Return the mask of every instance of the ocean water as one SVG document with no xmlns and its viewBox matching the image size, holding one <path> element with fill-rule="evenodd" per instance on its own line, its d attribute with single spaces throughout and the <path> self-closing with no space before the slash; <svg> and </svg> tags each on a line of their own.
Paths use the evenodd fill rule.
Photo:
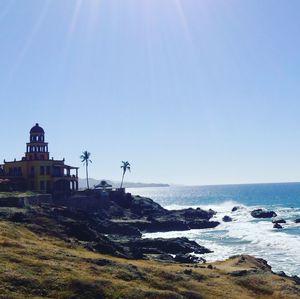
<svg viewBox="0 0 300 299">
<path fill-rule="evenodd" d="M 212 253 L 201 255 L 208 261 L 223 260 L 231 256 L 239 254 L 248 254 L 265 259 L 272 267 L 274 271 L 283 271 L 290 275 L 300 275 L 300 224 L 293 223 L 295 219 L 300 217 L 300 183 L 283 183 L 281 184 L 262 184 L 240 185 L 208 186 L 182 187 L 144 188 L 136 188 L 128 189 L 132 194 L 150 197 L 167 209 L 178 209 L 190 207 L 207 209 L 211 208 L 217 212 L 213 219 L 222 222 L 219 226 L 212 229 L 194 230 L 179 232 L 153 233 L 144 235 L 148 237 L 162 237 L 167 238 L 184 236 L 214 251 Z M 278 218 L 282 218 L 287 221 L 282 230 L 274 229 L 270 219 L 255 219 L 249 214 L 255 208 L 264 208 L 273 210 L 278 214 Z M 232 222 L 224 223 L 221 219 L 225 214 L 233 218 Z M 231 212 L 232 206 L 241 206 L 242 208 L 235 212 Z"/>
</svg>

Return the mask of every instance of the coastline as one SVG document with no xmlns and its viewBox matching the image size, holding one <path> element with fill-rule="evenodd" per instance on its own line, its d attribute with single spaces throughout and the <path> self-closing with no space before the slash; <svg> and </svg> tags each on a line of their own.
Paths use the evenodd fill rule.
<svg viewBox="0 0 300 299">
<path fill-rule="evenodd" d="M 0 272 L 1 292 L 0 298 L 22 298 L 26 297 L 43 298 L 141 298 L 152 298 L 167 299 L 176 298 L 196 299 L 205 298 L 209 299 L 222 298 L 299 298 L 300 290 L 300 283 L 290 278 L 273 274 L 265 261 L 248 256 L 238 256 L 222 262 L 203 264 L 189 264 L 162 262 L 147 260 L 131 260 L 105 255 L 83 248 L 81 244 L 72 243 L 50 236 L 43 236 L 43 238 L 24 227 L 16 224 L 0 221 L 0 264 L 4 270 Z"/>
<path fill-rule="evenodd" d="M 300 184 L 294 184 L 242 185 L 227 186 L 191 187 L 174 187 L 166 189 L 159 188 L 139 190 L 140 195 L 151 197 L 168 209 L 182 209 L 190 207 L 195 208 L 199 206 L 206 210 L 210 208 L 218 212 L 213 219 L 221 224 L 212 230 L 201 230 L 187 231 L 185 236 L 200 243 L 215 252 L 204 257 L 209 261 L 223 260 L 233 255 L 242 253 L 256 256 L 267 260 L 276 271 L 285 271 L 291 275 L 300 275 L 300 257 L 298 249 L 300 245 L 300 224 L 295 223 L 296 219 L 300 217 Z M 283 218 L 287 223 L 280 224 L 284 229 L 277 229 L 273 228 L 272 218 L 268 219 L 256 219 L 251 216 L 251 211 L 260 208 L 273 210 L 278 214 L 277 219 Z M 160 233 L 146 236 L 165 237 L 181 237 L 183 233 Z M 221 219 L 226 215 L 232 217 L 233 221 L 225 224 Z M 230 210 L 235 206 L 241 206 L 245 208 L 233 214 Z M 133 193 L 138 191 L 133 189 Z"/>
<path fill-rule="evenodd" d="M 24 263 L 22 256 L 34 239 L 39 247 L 49 246 L 48 241 L 52 244 L 60 244 L 60 250 L 73 251 L 63 256 L 60 262 L 65 263 L 72 254 L 79 264 L 86 269 L 87 264 L 93 267 L 102 275 L 103 262 L 113 276 L 106 283 L 118 285 L 124 280 L 133 284 L 138 280 L 141 288 L 149 288 L 150 283 L 153 292 L 160 298 L 172 298 L 176 294 L 182 298 L 200 298 L 214 298 L 212 294 L 220 296 L 224 285 L 232 291 L 227 290 L 228 298 L 238 298 L 238 292 L 244 291 L 246 299 L 256 294 L 258 299 L 281 293 L 284 286 L 290 290 L 283 295 L 287 298 L 295 298 L 300 295 L 299 277 L 288 277 L 283 273 L 275 274 L 266 261 L 246 255 L 239 255 L 224 261 L 208 262 L 203 259 L 203 255 L 210 252 L 209 248 L 186 238 L 160 239 L 142 238 L 141 232 L 170 231 L 178 230 L 183 232 L 192 231 L 193 227 L 204 230 L 208 227 L 217 227 L 221 224 L 214 219 L 216 213 L 212 210 L 205 211 L 199 208 L 195 209 L 167 210 L 148 198 L 126 194 L 99 201 L 99 193 L 80 193 L 66 202 L 36 203 L 29 207 L 0 207 L 1 223 L 3 228 L 1 238 L 2 257 L 8 258 L 8 262 L 0 260 L 5 267 L 17 267 L 15 260 L 19 261 L 20 265 Z M 55 262 L 53 252 L 44 252 L 43 260 Z M 156 272 L 165 273 L 160 279 L 161 287 L 151 285 L 157 278 Z M 94 255 L 87 261 L 81 258 L 77 260 L 78 252 L 87 256 Z M 39 260 L 38 251 L 42 249 L 38 247 L 36 253 L 30 255 L 30 259 Z M 126 272 L 121 279 L 115 279 L 115 275 L 121 270 Z M 12 287 L 8 280 L 8 273 L 3 273 L 2 280 Z M 128 285 L 123 291 L 131 298 L 136 298 L 130 293 Z M 180 279 L 184 280 L 184 286 L 178 288 Z M 149 272 L 153 274 L 145 280 L 145 273 Z M 155 296 L 146 294 L 144 298 L 156 298 Z M 140 273 L 132 276 L 132 271 Z M 162 292 L 162 288 L 167 289 L 167 293 Z M 125 269 L 119 263 L 127 265 Z M 107 293 L 104 298 L 111 298 Z M 118 267 L 114 264 L 118 259 Z M 14 239 L 17 234 L 19 241 Z M 85 275 L 91 278 L 90 273 Z M 27 241 L 23 237 L 25 233 Z M 199 256 L 195 257 L 195 251 Z M 170 282 L 168 276 L 172 277 Z M 55 252 L 59 251 L 56 247 Z"/>
</svg>

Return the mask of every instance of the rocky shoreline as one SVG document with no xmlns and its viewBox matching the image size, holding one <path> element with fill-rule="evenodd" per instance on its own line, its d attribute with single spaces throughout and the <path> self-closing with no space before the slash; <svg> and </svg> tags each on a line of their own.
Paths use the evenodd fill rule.
<svg viewBox="0 0 300 299">
<path fill-rule="evenodd" d="M 91 192 L 78 194 L 64 201 L 55 199 L 51 201 L 31 200 L 34 204 L 21 206 L 20 200 L 7 203 L 7 199 L 0 202 L 0 218 L 2 222 L 11 223 L 28 230 L 41 238 L 54 238 L 62 241 L 72 248 L 78 246 L 96 254 L 102 254 L 131 261 L 149 261 L 158 262 L 164 265 L 187 265 L 201 269 L 215 270 L 218 263 L 206 263 L 205 259 L 198 257 L 203 254 L 210 253 L 210 249 L 184 237 L 167 239 L 159 238 L 144 238 L 143 234 L 151 232 L 184 231 L 184 230 L 214 228 L 221 223 L 211 220 L 216 213 L 212 210 L 205 211 L 200 208 L 193 209 L 191 208 L 179 210 L 168 210 L 162 207 L 151 199 L 127 194 L 102 199 L 97 193 Z M 274 275 L 283 279 L 294 285 L 291 298 L 300 294 L 300 280 L 297 276 L 289 277 L 283 272 L 277 274 L 272 271 L 270 266 L 263 260 L 245 256 L 235 257 L 236 262 L 235 266 L 227 268 L 225 272 L 218 272 L 218 276 L 226 275 L 239 280 L 249 280 L 265 275 Z M 273 211 L 257 210 L 251 212 L 254 218 L 276 217 Z M 221 220 L 227 222 L 234 221 L 230 216 L 226 216 Z M 234 212 L 242 207 L 233 207 L 231 217 L 234 217 Z M 273 218 L 273 224 L 284 223 L 280 220 Z M 244 265 L 250 261 L 252 266 L 244 269 Z M 230 258 L 228 262 L 224 260 L 223 264 L 232 263 Z M 192 273 L 192 270 L 186 270 L 186 273 Z M 23 201 L 28 204 L 28 199 Z M 17 203 L 14 207 L 13 202 Z"/>
<path fill-rule="evenodd" d="M 197 243 L 186 238 L 171 238 L 167 239 L 159 238 L 143 238 L 142 235 L 146 233 L 176 231 L 184 231 L 194 229 L 216 228 L 221 222 L 211 220 L 216 213 L 211 209 L 207 211 L 200 208 L 190 208 L 178 210 L 167 210 L 151 199 L 139 196 L 133 196 L 129 193 L 112 193 L 105 197 L 97 192 L 91 190 L 84 192 L 79 192 L 67 199 L 58 199 L 41 196 L 26 198 L 3 198 L 0 202 L 0 218 L 14 222 L 21 223 L 32 230 L 40 234 L 52 235 L 68 242 L 81 244 L 90 250 L 130 259 L 150 259 L 173 262 L 198 263 L 206 262 L 203 258 L 194 256 L 212 252 L 209 248 L 204 247 Z M 273 228 L 282 229 L 281 225 L 286 220 L 273 218 L 277 216 L 275 212 L 258 209 L 251 212 L 253 218 L 272 218 Z M 233 216 L 225 215 L 221 221 L 225 222 L 231 222 Z M 236 206 L 232 208 L 232 214 L 243 207 Z M 300 219 L 295 219 L 296 224 Z"/>
<path fill-rule="evenodd" d="M 18 203 L 17 209 L 11 210 L 7 208 L 0 211 L 0 217 L 13 222 L 20 223 L 37 233 L 56 236 L 70 243 L 79 243 L 90 250 L 130 259 L 151 259 L 175 262 L 197 263 L 205 261 L 190 254 L 201 254 L 210 252 L 210 250 L 186 238 L 160 239 L 142 238 L 142 234 L 149 232 L 181 231 L 193 229 L 212 228 L 218 226 L 219 222 L 209 220 L 216 214 L 213 210 L 205 211 L 199 208 L 195 209 L 171 210 L 165 209 L 150 199 L 128 194 L 118 197 L 113 197 L 102 202 L 91 210 L 84 208 L 70 206 L 70 202 L 83 201 L 91 201 L 100 200 L 96 193 L 90 193 L 69 199 L 68 203 L 55 200 L 52 204 L 41 202 L 28 208 L 22 209 Z"/>
</svg>

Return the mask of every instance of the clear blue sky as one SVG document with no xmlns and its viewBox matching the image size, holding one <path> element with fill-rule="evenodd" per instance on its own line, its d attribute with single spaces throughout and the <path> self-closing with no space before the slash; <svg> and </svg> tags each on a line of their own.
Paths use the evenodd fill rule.
<svg viewBox="0 0 300 299">
<path fill-rule="evenodd" d="M 120 161 L 127 160 L 132 163 L 132 171 L 125 179 L 132 181 L 200 184 L 300 181 L 300 0 L 294 0 L 80 0 L 32 0 L 20 1 L 0 0 L 0 99 L 1 103 L 0 160 L 18 158 L 23 155 L 30 128 L 37 122 L 44 127 L 51 154 L 58 159 L 65 157 L 68 164 L 82 166 L 79 157 L 83 149 L 92 152 L 91 176 L 95 178 L 121 179 Z M 84 178 L 84 172 L 82 167 L 79 174 Z"/>
</svg>

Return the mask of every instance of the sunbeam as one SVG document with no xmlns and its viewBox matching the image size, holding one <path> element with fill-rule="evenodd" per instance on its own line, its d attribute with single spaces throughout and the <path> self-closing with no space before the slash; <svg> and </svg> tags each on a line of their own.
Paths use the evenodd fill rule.
<svg viewBox="0 0 300 299">
<path fill-rule="evenodd" d="M 38 18 L 35 23 L 32 30 L 20 52 L 16 59 L 14 64 L 9 73 L 9 78 L 11 81 L 13 77 L 19 66 L 24 58 L 30 47 L 36 35 L 41 28 L 41 27 L 46 16 L 47 15 L 50 4 L 50 0 L 48 0 L 43 3 L 45 3 Z"/>
<path fill-rule="evenodd" d="M 71 38 L 76 28 L 77 22 L 79 16 L 80 10 L 82 6 L 83 0 L 76 0 L 76 2 L 74 6 L 74 9 L 70 24 L 68 35 L 68 38 Z"/>
</svg>

